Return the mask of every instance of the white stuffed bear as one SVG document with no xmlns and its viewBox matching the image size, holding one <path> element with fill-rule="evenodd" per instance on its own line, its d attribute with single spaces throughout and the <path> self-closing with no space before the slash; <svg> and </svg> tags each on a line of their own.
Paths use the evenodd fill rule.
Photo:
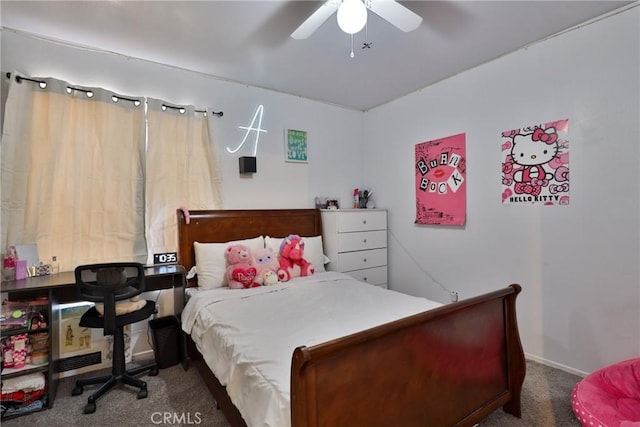
<svg viewBox="0 0 640 427">
<path fill-rule="evenodd" d="M 274 285 L 279 281 L 277 271 L 279 267 L 279 263 L 277 258 L 277 254 L 270 248 L 266 248 L 254 252 L 253 261 L 253 265 L 257 268 L 256 282 L 262 285 Z"/>
</svg>

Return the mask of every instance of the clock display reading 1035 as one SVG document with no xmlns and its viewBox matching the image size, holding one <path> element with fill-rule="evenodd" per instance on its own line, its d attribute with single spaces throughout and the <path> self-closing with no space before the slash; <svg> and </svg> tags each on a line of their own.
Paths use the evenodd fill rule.
<svg viewBox="0 0 640 427">
<path fill-rule="evenodd" d="M 177 253 L 175 252 L 168 252 L 166 253 L 158 253 L 153 255 L 153 260 L 154 264 L 164 264 L 177 263 Z"/>
</svg>

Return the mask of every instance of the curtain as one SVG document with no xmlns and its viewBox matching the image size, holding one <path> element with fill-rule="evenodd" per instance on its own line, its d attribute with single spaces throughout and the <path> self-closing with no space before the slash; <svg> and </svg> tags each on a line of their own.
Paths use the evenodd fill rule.
<svg viewBox="0 0 640 427">
<path fill-rule="evenodd" d="M 73 88 L 66 82 L 49 78 L 38 79 L 47 86 L 22 79 L 18 83 L 14 77 L 10 85 L 6 104 L 1 146 L 1 181 L 2 212 L 1 223 L 3 248 L 10 244 L 36 243 L 40 260 L 48 262 L 56 255 L 61 271 L 71 270 L 80 264 L 126 260 L 145 261 L 146 251 L 144 228 L 144 99 L 127 99 L 100 88 Z"/>
<path fill-rule="evenodd" d="M 217 150 L 211 134 L 211 120 L 214 115 L 196 111 L 195 106 L 174 107 L 158 99 L 147 98 L 147 123 L 148 129 L 146 191 L 146 214 L 148 255 L 147 262 L 152 263 L 154 253 L 177 252 L 177 226 L 176 209 L 183 207 L 190 210 L 222 208 L 222 182 Z"/>
</svg>

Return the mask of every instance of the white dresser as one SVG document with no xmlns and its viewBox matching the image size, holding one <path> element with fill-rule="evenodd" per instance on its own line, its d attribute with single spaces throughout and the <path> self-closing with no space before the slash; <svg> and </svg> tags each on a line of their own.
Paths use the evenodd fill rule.
<svg viewBox="0 0 640 427">
<path fill-rule="evenodd" d="M 345 209 L 333 210 L 327 209 L 321 211 L 323 231 L 323 242 L 325 254 L 332 260 L 327 266 L 328 270 L 344 272 L 359 280 L 370 284 L 387 288 L 387 211 L 380 209 Z"/>
</svg>

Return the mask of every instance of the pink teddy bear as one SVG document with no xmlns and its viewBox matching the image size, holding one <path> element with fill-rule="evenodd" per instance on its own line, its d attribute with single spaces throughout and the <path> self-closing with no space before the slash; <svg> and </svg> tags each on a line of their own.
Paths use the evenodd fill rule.
<svg viewBox="0 0 640 427">
<path fill-rule="evenodd" d="M 225 252 L 225 257 L 227 261 L 226 276 L 229 288 L 234 289 L 240 289 L 257 287 L 261 285 L 255 281 L 257 272 L 256 267 L 252 265 L 252 258 L 249 248 L 244 245 L 238 244 L 229 246 Z"/>
<path fill-rule="evenodd" d="M 280 267 L 278 270 L 278 276 L 279 280 L 284 282 L 296 277 L 313 275 L 315 271 L 313 264 L 304 259 L 304 243 L 302 239 L 299 235 L 290 235 L 283 239 L 281 245 L 279 255 L 279 261 Z"/>
</svg>

